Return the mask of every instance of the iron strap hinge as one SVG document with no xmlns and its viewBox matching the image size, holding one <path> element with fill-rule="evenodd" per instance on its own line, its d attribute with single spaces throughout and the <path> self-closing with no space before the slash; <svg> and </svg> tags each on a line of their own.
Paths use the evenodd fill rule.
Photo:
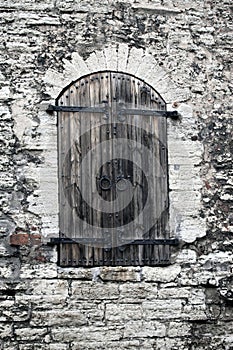
<svg viewBox="0 0 233 350">
<path fill-rule="evenodd" d="M 46 111 L 49 113 L 56 111 L 65 112 L 83 112 L 100 113 L 106 113 L 107 109 L 103 107 L 90 107 L 72 106 L 61 106 L 49 105 Z"/>
<path fill-rule="evenodd" d="M 118 111 L 119 115 L 133 115 L 154 116 L 163 116 L 169 118 L 176 119 L 179 117 L 179 113 L 176 111 L 167 111 L 157 110 L 133 109 L 129 109 L 120 107 Z M 46 112 L 51 113 L 55 111 L 60 112 L 68 112 L 97 113 L 101 113 L 108 114 L 109 110 L 107 106 L 103 107 L 93 107 L 71 106 L 58 106 L 52 105 L 50 104 L 47 109 Z"/>
<path fill-rule="evenodd" d="M 121 246 L 124 245 L 172 245 L 174 246 L 179 245 L 179 240 L 176 238 L 171 238 L 169 239 L 144 239 L 128 240 L 124 240 L 122 239 L 119 245 Z M 93 244 L 93 245 L 97 244 L 110 243 L 105 241 L 104 239 L 92 238 L 78 238 L 74 239 L 68 238 L 63 238 L 60 237 L 56 238 L 51 238 L 49 243 L 50 245 L 69 244 L 86 244 L 90 245 Z"/>
</svg>

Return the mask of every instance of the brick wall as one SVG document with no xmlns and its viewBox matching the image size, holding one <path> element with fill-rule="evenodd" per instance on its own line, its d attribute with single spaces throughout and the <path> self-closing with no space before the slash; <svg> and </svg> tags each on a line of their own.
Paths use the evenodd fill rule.
<svg viewBox="0 0 233 350">
<path fill-rule="evenodd" d="M 231 70 L 231 46 L 232 6 L 230 1 L 125 1 L 9 1 L 1 1 L 0 112 L 0 350 L 71 349 L 199 349 L 233 349 L 233 297 L 232 258 L 232 163 Z M 170 193 L 170 222 L 172 235 L 180 239 L 180 246 L 173 250 L 171 265 L 167 267 L 95 268 L 62 269 L 57 266 L 57 249 L 47 244 L 50 238 L 58 236 L 57 145 L 56 115 L 46 113 L 47 107 L 70 82 L 86 74 L 107 69 L 121 71 L 135 75 L 155 88 L 167 102 L 169 110 L 179 110 L 180 120 L 168 120 L 169 177 Z"/>
</svg>

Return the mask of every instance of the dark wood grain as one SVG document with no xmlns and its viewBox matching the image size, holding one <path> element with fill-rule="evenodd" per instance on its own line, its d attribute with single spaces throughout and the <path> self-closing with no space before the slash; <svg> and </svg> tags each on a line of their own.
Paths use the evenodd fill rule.
<svg viewBox="0 0 233 350">
<path fill-rule="evenodd" d="M 59 174 L 59 215 L 61 236 L 74 239 L 74 244 L 64 244 L 60 245 L 59 262 L 61 266 L 72 266 L 157 265 L 169 263 L 170 255 L 170 247 L 165 245 L 123 245 L 123 239 L 128 240 L 154 238 L 169 238 L 168 213 L 167 141 L 166 118 L 159 116 L 142 115 L 132 113 L 126 114 L 121 112 L 122 108 L 146 110 L 165 110 L 166 106 L 159 94 L 144 82 L 130 75 L 117 72 L 94 73 L 75 82 L 69 86 L 59 98 L 57 105 L 91 107 L 106 107 L 106 113 L 86 112 L 58 112 L 58 152 Z M 117 211 L 114 202 L 121 194 L 120 189 L 127 181 L 132 185 L 134 197 L 124 209 Z M 104 177 L 111 182 L 111 187 L 108 191 L 101 188 L 101 181 Z M 80 170 L 80 164 L 89 153 L 85 176 Z M 99 203 L 99 197 L 108 202 L 109 212 L 105 212 Z M 84 244 L 78 241 L 86 237 L 93 240 L 92 244 Z M 142 214 L 145 204 L 149 202 L 149 209 Z M 104 144 L 100 152 L 96 152 L 96 146 Z M 85 190 L 87 202 L 81 195 Z M 101 244 L 101 239 L 110 244 Z M 147 150 L 154 156 L 147 156 Z M 155 223 L 148 228 L 148 222 Z M 121 143 L 121 139 L 129 142 Z M 117 150 L 114 144 L 117 140 Z M 133 145 L 132 141 L 138 142 Z"/>
</svg>

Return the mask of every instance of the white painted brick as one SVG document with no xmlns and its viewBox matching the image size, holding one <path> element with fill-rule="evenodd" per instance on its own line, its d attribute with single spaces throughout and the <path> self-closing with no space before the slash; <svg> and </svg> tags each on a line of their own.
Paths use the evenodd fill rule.
<svg viewBox="0 0 233 350">
<path fill-rule="evenodd" d="M 76 66 L 76 70 L 78 74 L 77 78 L 78 78 L 85 75 L 89 73 L 89 69 L 88 69 L 87 65 L 82 58 L 77 52 L 74 52 L 72 55 L 72 63 L 75 68 Z"/>
<path fill-rule="evenodd" d="M 58 274 L 59 278 L 76 279 L 94 280 L 98 277 L 100 273 L 100 269 L 99 267 L 93 268 L 60 268 L 62 267 L 58 268 Z"/>
<path fill-rule="evenodd" d="M 89 72 L 96 72 L 100 70 L 100 68 L 98 64 L 98 59 L 96 55 L 96 53 L 91 53 L 91 54 L 86 61 L 87 67 L 88 65 Z"/>
<path fill-rule="evenodd" d="M 135 74 L 143 79 L 144 79 L 149 76 L 149 77 L 153 77 L 153 72 L 155 72 L 156 62 L 153 57 L 146 53 L 145 54 L 143 57 L 142 64 L 139 65 L 138 69 Z M 166 73 L 162 71 L 161 70 L 161 74 L 165 75 Z M 149 74 L 150 71 L 150 76 Z M 156 87 L 155 88 L 156 90 Z"/>
<path fill-rule="evenodd" d="M 113 46 L 108 46 L 105 48 L 104 49 L 104 53 L 106 61 L 106 69 L 112 70 L 113 71 L 117 71 L 117 49 L 116 45 L 111 45 Z"/>
<path fill-rule="evenodd" d="M 204 305 L 186 305 L 184 306 L 184 310 L 182 316 L 182 317 L 187 320 L 205 320 L 208 318 L 206 312 L 206 306 Z"/>
<path fill-rule="evenodd" d="M 81 300 L 101 300 L 106 298 L 109 299 L 117 299 L 119 295 L 118 285 L 111 285 L 110 283 L 106 284 L 94 282 L 89 282 L 73 281 L 72 284 L 72 294 L 75 298 L 79 298 Z"/>
<path fill-rule="evenodd" d="M 86 325 L 88 322 L 88 318 L 83 313 L 78 310 L 57 310 L 55 311 L 37 311 L 33 313 L 30 321 L 30 325 L 34 327 L 37 326 L 64 326 L 69 327 L 72 323 L 72 326 L 79 326 Z"/>
<path fill-rule="evenodd" d="M 201 162 L 203 151 L 203 147 L 201 143 L 197 141 L 182 140 L 170 141 L 168 138 L 168 160 L 169 164 L 176 164 L 197 165 Z"/>
<path fill-rule="evenodd" d="M 67 344 L 61 344 L 53 343 L 55 344 L 51 344 L 47 345 L 50 347 L 47 349 L 52 350 L 67 350 L 69 349 L 69 345 Z"/>
<path fill-rule="evenodd" d="M 105 350 L 118 350 L 119 348 L 119 342 L 117 341 L 109 341 L 107 337 L 106 338 L 106 339 L 102 341 L 97 341 L 93 340 L 87 344 L 87 342 L 83 341 L 76 342 L 76 341 L 72 343 L 72 349 L 75 350 L 81 350 L 79 349 L 86 350 L 94 350 L 98 349 Z M 140 348 L 141 344 L 141 341 L 137 340 L 126 340 L 124 339 L 120 341 L 121 347 L 124 349 L 135 349 Z M 148 350 L 147 347 L 146 350 Z"/>
<path fill-rule="evenodd" d="M 120 295 L 120 299 L 118 299 L 122 302 L 130 303 L 131 302 L 140 302 L 145 299 L 150 300 L 156 298 L 158 291 L 157 284 L 153 283 L 149 283 L 141 282 L 140 284 L 130 283 L 125 283 L 119 286 Z"/>
<path fill-rule="evenodd" d="M 182 191 L 173 191 L 170 193 L 171 207 L 175 206 L 174 207 L 174 209 L 178 214 L 179 215 L 183 215 L 185 216 L 190 215 L 190 217 L 193 213 L 197 213 L 198 209 L 200 209 L 201 205 L 201 195 L 199 191 L 194 191 L 190 190 L 184 191 L 180 190 Z"/>
<path fill-rule="evenodd" d="M 117 68 L 118 66 L 118 71 L 122 71 L 123 73 L 126 69 L 127 63 L 129 51 L 128 51 L 129 49 L 127 44 L 119 44 L 118 48 L 117 57 L 118 61 Z"/>
<path fill-rule="evenodd" d="M 16 328 L 14 331 L 18 340 L 28 340 L 32 341 L 39 340 L 45 337 L 48 331 L 47 332 L 47 328 L 37 328 L 33 329 L 24 327 L 26 328 Z"/>
<path fill-rule="evenodd" d="M 176 231 L 179 237 L 184 241 L 189 243 L 193 242 L 198 238 L 204 237 L 206 234 L 206 224 L 205 220 L 198 217 L 196 218 L 191 218 L 183 217 L 180 222 L 180 224 Z"/>
<path fill-rule="evenodd" d="M 142 270 L 142 275 L 145 281 L 168 282 L 174 281 L 179 274 L 181 270 L 181 267 L 178 265 L 170 265 L 172 266 L 164 267 L 143 267 Z"/>
<path fill-rule="evenodd" d="M 57 277 L 57 267 L 56 263 L 52 264 L 46 263 L 48 264 L 37 264 L 33 265 L 29 264 L 23 264 L 21 268 L 20 275 L 21 278 L 27 278 L 31 279 L 36 278 L 34 279 L 41 278 L 53 278 Z"/>
<path fill-rule="evenodd" d="M 49 280 L 37 279 L 39 280 L 30 281 L 30 289 L 33 294 L 38 295 L 57 295 L 68 296 L 68 282 L 63 280 Z"/>
<path fill-rule="evenodd" d="M 73 64 L 73 62 L 68 60 L 64 59 L 64 74 L 63 72 L 64 77 L 68 80 L 68 78 L 70 82 L 75 80 L 79 78 L 80 76 L 80 71 L 79 67 Z M 82 75 L 84 75 L 83 73 Z"/>
<path fill-rule="evenodd" d="M 185 336 L 190 336 L 191 334 L 191 325 L 187 324 L 183 322 L 170 322 L 168 332 L 168 336 L 171 337 L 176 337 L 174 338 Z"/>
<path fill-rule="evenodd" d="M 10 88 L 7 86 L 5 86 L 1 88 L 0 91 L 0 99 L 3 99 L 4 100 L 10 97 Z"/>
<path fill-rule="evenodd" d="M 62 89 L 64 88 L 64 79 L 62 74 L 52 69 L 48 69 L 44 77 L 44 82 L 51 86 L 54 86 L 59 88 Z"/>
<path fill-rule="evenodd" d="M 148 302 L 146 301 L 142 303 L 143 311 L 143 315 L 145 318 L 154 319 L 177 319 L 181 318 L 182 312 L 182 304 L 183 306 L 182 300 L 176 299 L 172 299 L 168 300 L 168 299 L 162 303 L 161 300 L 155 300 L 152 302 Z"/>
<path fill-rule="evenodd" d="M 191 249 L 182 249 L 178 254 L 175 259 L 176 262 L 179 263 L 190 263 L 188 264 L 196 263 L 197 259 L 197 252 Z"/>
<path fill-rule="evenodd" d="M 58 310 L 62 309 L 63 310 L 67 305 L 67 296 L 63 296 L 59 294 L 55 295 L 41 294 L 37 295 L 33 294 L 27 294 L 19 295 L 17 294 L 15 298 L 17 305 L 22 306 L 23 308 L 27 307 L 33 303 L 33 309 L 35 313 L 37 310 L 42 311 L 47 311 L 51 309 L 54 310 Z"/>
<path fill-rule="evenodd" d="M 185 87 L 178 87 L 170 89 L 170 88 L 163 92 L 163 97 L 167 103 L 180 102 L 186 101 L 190 99 L 191 95 L 190 90 L 188 87 L 184 86 Z"/>
<path fill-rule="evenodd" d="M 181 189 L 184 190 L 200 190 L 203 185 L 203 184 L 200 177 L 199 170 L 199 169 L 194 167 L 193 165 L 179 164 L 174 164 L 169 166 L 169 188 L 172 190 L 177 190 L 177 191 Z"/>
<path fill-rule="evenodd" d="M 96 52 L 96 56 L 98 63 L 98 70 L 106 70 L 107 67 L 106 62 L 106 58 L 104 54 L 104 51 L 98 51 Z"/>
<path fill-rule="evenodd" d="M 105 267 L 101 269 L 100 274 L 100 278 L 104 281 L 120 281 L 124 282 L 129 281 L 140 281 L 141 279 L 141 271 L 140 267 L 119 267 L 105 268 Z"/>
<path fill-rule="evenodd" d="M 106 307 L 106 316 L 105 316 L 107 321 L 118 322 L 121 324 L 131 320 L 131 319 L 138 320 L 142 319 L 142 310 L 141 306 L 133 303 L 131 304 L 127 304 L 123 303 L 125 304 L 107 304 Z"/>
<path fill-rule="evenodd" d="M 166 333 L 166 326 L 159 322 L 137 321 L 139 320 L 135 321 L 130 321 L 125 323 L 124 337 L 129 338 L 127 337 L 133 338 L 137 338 L 164 337 Z"/>
<path fill-rule="evenodd" d="M 71 326 L 69 327 L 61 327 L 53 328 L 51 334 L 52 332 L 52 338 L 56 341 L 61 342 L 65 341 L 66 342 L 76 342 L 81 340 L 87 342 L 93 342 L 97 343 L 101 341 L 103 345 L 106 341 L 118 341 L 122 338 L 122 333 L 121 329 L 108 327 L 100 327 L 102 328 L 92 326 L 86 327 L 75 327 Z"/>
</svg>

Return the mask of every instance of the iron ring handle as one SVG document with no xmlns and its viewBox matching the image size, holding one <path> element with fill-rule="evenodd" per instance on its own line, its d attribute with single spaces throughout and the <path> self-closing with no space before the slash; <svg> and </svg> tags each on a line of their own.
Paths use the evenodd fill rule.
<svg viewBox="0 0 233 350">
<path fill-rule="evenodd" d="M 105 191 L 110 190 L 111 186 L 112 188 L 112 183 L 110 179 L 108 179 L 110 178 L 106 176 L 102 176 L 99 181 L 99 185 L 101 189 Z M 105 182 L 107 183 L 104 187 L 103 183 Z"/>
<path fill-rule="evenodd" d="M 125 191 L 127 189 L 128 185 L 128 181 L 124 178 L 119 178 L 116 183 L 116 187 L 118 190 L 119 191 Z M 119 182 L 122 186 L 123 183 L 123 187 L 121 187 L 119 186 Z"/>
</svg>

